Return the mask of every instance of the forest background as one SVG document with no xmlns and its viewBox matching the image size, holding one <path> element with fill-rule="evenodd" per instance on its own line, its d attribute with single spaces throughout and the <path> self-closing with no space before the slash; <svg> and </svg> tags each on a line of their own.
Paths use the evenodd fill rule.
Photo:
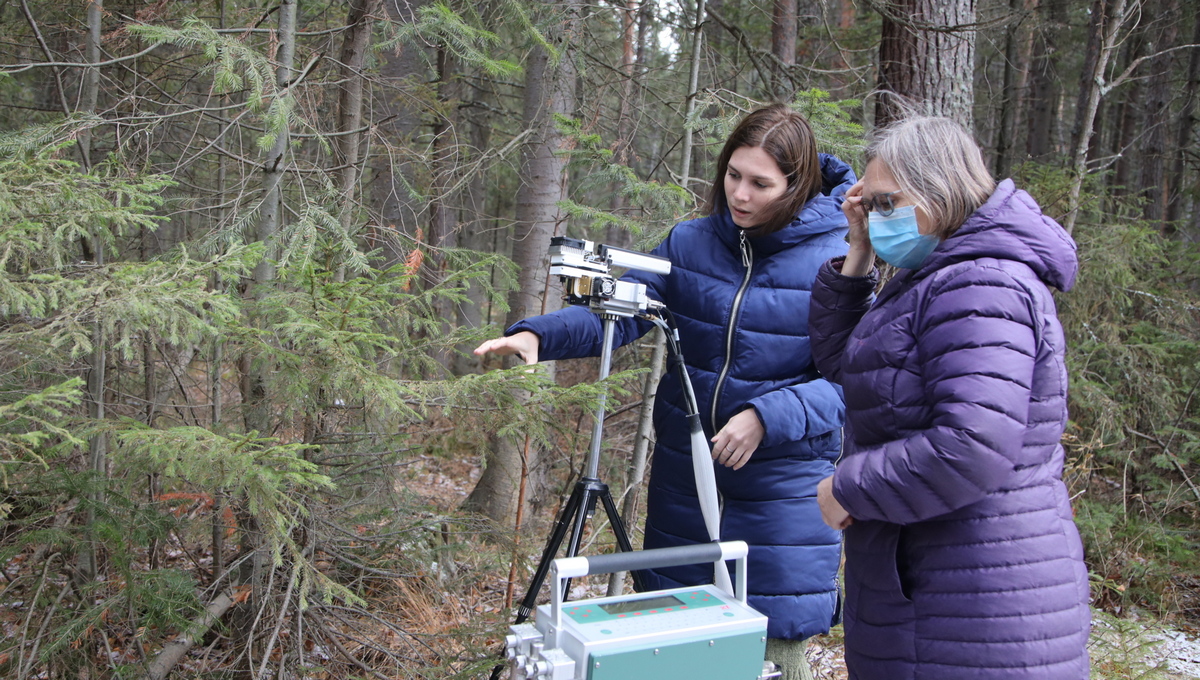
<svg viewBox="0 0 1200 680">
<path fill-rule="evenodd" d="M 1195 626 L 1200 615 L 1200 352 L 1200 148 L 1194 131 L 1200 72 L 1200 6 L 1193 0 L 627 0 L 623 2 L 410 0 L 149 2 L 0 0 L 0 627 L 0 675 L 12 678 L 461 678 L 485 676 L 555 515 L 579 474 L 597 398 L 609 395 L 602 479 L 611 483 L 637 544 L 650 403 L 662 353 L 653 337 L 617 352 L 613 377 L 598 384 L 594 360 L 526 369 L 480 363 L 468 350 L 515 319 L 561 305 L 545 256 L 552 234 L 648 250 L 672 224 L 701 210 L 718 147 L 733 120 L 762 101 L 787 100 L 811 118 L 823 147 L 857 166 L 864 133 L 899 114 L 901 102 L 972 126 L 997 177 L 1012 176 L 1078 239 L 1082 269 L 1076 289 L 1057 297 L 1070 342 L 1071 406 L 1066 475 L 1086 545 L 1099 630 L 1093 649 L 1095 677 L 1154 677 L 1133 620 Z M 597 516 L 582 550 L 611 550 L 610 531 Z"/>
</svg>

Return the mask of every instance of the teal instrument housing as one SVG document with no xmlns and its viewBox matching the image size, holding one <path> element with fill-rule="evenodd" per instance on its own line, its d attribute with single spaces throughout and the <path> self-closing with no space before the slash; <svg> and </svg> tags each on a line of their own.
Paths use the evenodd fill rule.
<svg viewBox="0 0 1200 680">
<path fill-rule="evenodd" d="M 505 647 L 514 680 L 629 680 L 648 677 L 657 680 L 694 680 L 699 677 L 726 680 L 763 680 L 779 675 L 764 663 L 768 619 L 745 603 L 744 551 L 740 555 L 737 573 L 738 596 L 715 585 L 696 586 L 563 603 L 561 586 L 566 578 L 615 570 L 629 560 L 664 560 L 663 552 L 674 560 L 698 551 L 706 555 L 716 546 L 744 548 L 742 541 L 584 558 L 555 559 L 552 601 L 537 608 L 535 623 L 513 625 Z"/>
</svg>

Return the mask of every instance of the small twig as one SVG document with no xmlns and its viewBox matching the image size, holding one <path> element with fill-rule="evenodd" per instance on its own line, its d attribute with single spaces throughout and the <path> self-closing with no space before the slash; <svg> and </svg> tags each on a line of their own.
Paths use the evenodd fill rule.
<svg viewBox="0 0 1200 680">
<path fill-rule="evenodd" d="M 1127 426 L 1123 429 L 1128 433 L 1144 439 L 1153 443 L 1160 447 L 1164 454 L 1169 457 L 1174 466 L 1183 477 L 1185 481 L 1192 491 L 1198 501 L 1200 501 L 1200 491 L 1183 468 L 1177 456 L 1160 440 L 1150 435 L 1139 432 Z"/>
<path fill-rule="evenodd" d="M 262 657 L 257 677 L 262 678 L 265 672 L 267 664 L 277 640 L 285 618 L 295 585 L 298 579 L 297 568 L 299 567 L 294 567 L 285 594 L 284 602 L 280 608 L 276 623 Z"/>
<path fill-rule="evenodd" d="M 350 662 L 365 672 L 381 680 L 392 680 L 387 676 L 382 674 L 366 665 L 343 646 L 336 636 L 326 629 L 324 625 L 318 620 L 315 625 L 342 655 Z"/>
<path fill-rule="evenodd" d="M 28 639 L 27 636 L 28 630 L 33 614 L 37 610 L 36 603 L 47 581 L 49 569 L 55 557 L 61 556 L 61 553 L 54 553 L 46 560 L 42 574 L 33 597 L 29 601 L 28 610 L 22 627 L 20 641 L 18 645 L 18 671 L 17 676 L 18 680 L 24 680 L 28 671 L 32 669 L 33 657 L 29 659 L 30 666 L 26 668 L 25 661 L 24 648 Z"/>
<path fill-rule="evenodd" d="M 55 601 L 45 616 L 34 639 L 34 644 L 30 652 L 30 659 L 36 659 L 40 646 L 40 644 L 51 621 L 57 609 L 66 595 L 72 588 L 72 584 L 69 580 L 63 586 Z"/>
</svg>

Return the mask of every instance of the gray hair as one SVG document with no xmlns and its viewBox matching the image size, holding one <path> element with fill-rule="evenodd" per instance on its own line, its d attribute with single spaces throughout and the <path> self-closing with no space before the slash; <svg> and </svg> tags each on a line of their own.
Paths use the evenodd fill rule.
<svg viewBox="0 0 1200 680">
<path fill-rule="evenodd" d="M 912 116 L 894 123 L 876 132 L 866 148 L 866 161 L 878 160 L 886 164 L 897 183 L 932 220 L 936 235 L 943 239 L 952 235 L 973 212 L 983 205 L 995 190 L 996 183 L 984 164 L 981 152 L 971 135 L 957 122 L 945 117 Z"/>
</svg>

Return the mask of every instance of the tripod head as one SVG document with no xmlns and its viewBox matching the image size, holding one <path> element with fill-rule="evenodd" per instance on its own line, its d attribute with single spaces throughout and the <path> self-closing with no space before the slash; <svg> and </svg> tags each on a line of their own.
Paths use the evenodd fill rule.
<svg viewBox="0 0 1200 680">
<path fill-rule="evenodd" d="M 559 276 L 564 288 L 564 300 L 570 304 L 589 307 L 594 313 L 625 317 L 636 316 L 659 304 L 647 298 L 645 284 L 622 281 L 611 275 L 611 267 L 618 267 L 641 270 L 664 275 L 671 272 L 670 259 L 588 241 L 553 236 L 548 251 L 551 261 L 550 274 Z"/>
</svg>

